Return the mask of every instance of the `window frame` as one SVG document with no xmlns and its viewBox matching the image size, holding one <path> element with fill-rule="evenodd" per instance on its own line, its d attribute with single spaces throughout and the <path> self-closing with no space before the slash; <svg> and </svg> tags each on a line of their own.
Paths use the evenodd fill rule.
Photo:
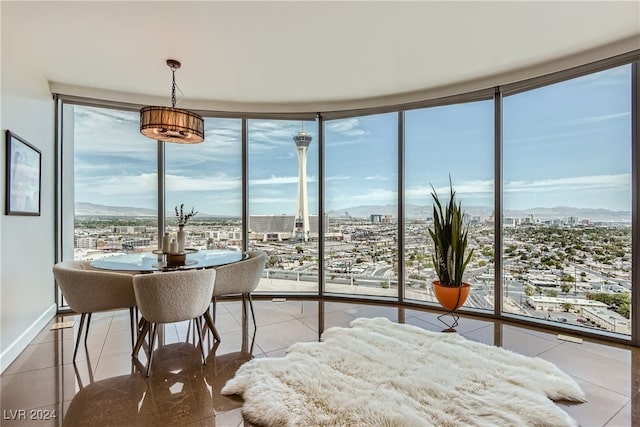
<svg viewBox="0 0 640 427">
<path fill-rule="evenodd" d="M 256 119 L 316 120 L 318 140 L 318 212 L 325 212 L 325 156 L 324 125 L 328 120 L 391 112 L 398 113 L 397 147 L 398 187 L 397 211 L 398 225 L 398 295 L 392 300 L 346 294 L 342 296 L 326 295 L 324 288 L 324 237 L 325 233 L 323 221 L 319 221 L 318 265 L 318 297 L 338 300 L 387 302 L 405 307 L 432 308 L 432 306 L 405 300 L 404 292 L 404 204 L 405 200 L 404 161 L 404 112 L 414 109 L 491 99 L 494 104 L 494 212 L 503 212 L 502 187 L 502 97 L 624 65 L 631 65 L 631 95 L 632 130 L 631 134 L 632 172 L 632 286 L 631 335 L 627 339 L 577 327 L 552 325 L 526 318 L 520 318 L 503 312 L 502 256 L 495 256 L 494 311 L 489 314 L 463 308 L 461 312 L 559 331 L 569 331 L 574 334 L 615 342 L 640 346 L 640 197 L 638 193 L 640 189 L 640 49 L 623 54 L 534 78 L 451 96 L 398 105 L 381 106 L 372 108 L 318 112 L 266 113 L 206 111 L 196 111 L 205 117 L 242 119 L 242 194 L 243 250 L 247 250 L 248 196 L 248 137 L 247 120 Z M 93 99 L 65 94 L 54 93 L 56 115 L 55 138 L 55 232 L 54 253 L 56 261 L 60 261 L 64 252 L 65 229 L 63 218 L 69 207 L 63 204 L 64 189 L 61 181 L 65 167 L 65 158 L 63 109 L 66 104 L 81 105 L 135 111 L 144 106 L 139 104 Z M 164 212 L 164 185 L 160 177 L 164 177 L 164 152 L 158 142 L 158 211 Z M 496 254 L 503 254 L 503 227 L 501 214 L 495 216 L 494 235 L 494 250 Z M 56 289 L 56 301 L 60 311 L 64 311 L 63 299 Z M 158 230 L 164 230 L 163 215 L 158 215 Z"/>
</svg>

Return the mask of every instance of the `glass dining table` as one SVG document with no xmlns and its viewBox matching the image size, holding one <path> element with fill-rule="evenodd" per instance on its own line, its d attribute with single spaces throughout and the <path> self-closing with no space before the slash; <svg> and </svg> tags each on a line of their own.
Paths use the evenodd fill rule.
<svg viewBox="0 0 640 427">
<path fill-rule="evenodd" d="M 99 269 L 135 273 L 147 273 L 204 268 L 209 268 L 234 263 L 246 259 L 248 255 L 240 251 L 213 249 L 215 250 L 204 250 L 186 249 L 182 254 L 171 254 L 175 256 L 179 256 L 182 261 L 178 265 L 170 263 L 170 255 L 164 254 L 158 251 L 137 253 L 119 254 L 108 255 L 90 262 L 91 266 Z M 131 356 L 136 357 L 144 341 L 143 336 L 139 334 Z M 164 345 L 164 327 L 159 329 L 158 340 L 158 346 Z M 138 322 L 138 334 L 142 329 L 145 321 L 141 318 Z M 220 338 L 214 331 L 214 336 L 219 342 Z"/>
<path fill-rule="evenodd" d="M 179 265 L 175 265 L 167 262 L 167 256 L 160 254 L 149 252 L 110 255 L 91 261 L 90 265 L 95 268 L 109 270 L 136 272 L 172 271 L 199 268 L 210 268 L 222 265 L 234 263 L 242 260 L 246 258 L 246 254 L 240 251 L 215 249 L 211 250 L 187 250 L 185 261 Z"/>
</svg>

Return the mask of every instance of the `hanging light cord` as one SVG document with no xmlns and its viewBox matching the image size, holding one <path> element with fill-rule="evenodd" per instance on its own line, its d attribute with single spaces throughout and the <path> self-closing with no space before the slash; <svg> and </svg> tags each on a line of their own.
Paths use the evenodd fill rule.
<svg viewBox="0 0 640 427">
<path fill-rule="evenodd" d="M 178 101 L 177 103 L 176 92 L 176 88 L 180 93 L 180 101 L 181 101 L 183 97 L 183 93 L 176 83 L 175 79 L 175 75 L 176 67 L 172 66 L 171 68 L 172 72 L 172 93 L 171 97 L 172 107 L 173 108 L 180 102 Z"/>
<path fill-rule="evenodd" d="M 172 66 L 171 68 L 172 70 L 172 95 L 171 99 L 172 103 L 172 107 L 175 108 L 176 102 L 176 91 L 175 72 L 176 68 Z"/>
</svg>

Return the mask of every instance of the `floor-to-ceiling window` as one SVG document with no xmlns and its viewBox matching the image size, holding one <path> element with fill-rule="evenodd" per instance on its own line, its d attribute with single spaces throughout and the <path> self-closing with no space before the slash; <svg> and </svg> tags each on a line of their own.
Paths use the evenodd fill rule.
<svg viewBox="0 0 640 427">
<path fill-rule="evenodd" d="M 305 292 L 318 293 L 318 196 L 317 187 L 318 156 L 317 125 L 314 121 L 248 120 L 248 232 L 248 249 L 253 250 L 265 250 L 268 255 L 265 273 L 257 289 L 258 292 L 283 292 L 292 293 Z"/>
<path fill-rule="evenodd" d="M 397 258 L 398 223 L 397 219 L 398 139 L 398 113 L 383 114 L 325 121 L 325 208 L 328 218 L 328 225 L 324 236 L 325 254 L 324 264 L 325 272 L 325 291 L 331 293 L 386 296 L 397 296 Z"/>
<path fill-rule="evenodd" d="M 66 212 L 73 212 L 73 242 L 68 238 L 68 246 L 73 245 L 73 259 L 89 260 L 117 253 L 140 251 L 150 251 L 157 248 L 157 143 L 139 134 L 139 113 L 130 111 L 66 104 L 64 108 L 64 130 L 63 153 L 73 164 L 72 168 L 66 167 L 63 179 L 63 192 L 67 198 Z M 71 259 L 70 247 L 64 247 L 65 259 Z"/>
<path fill-rule="evenodd" d="M 225 249 L 242 250 L 243 238 L 242 210 L 242 124 L 240 119 L 205 118 L 205 140 L 198 145 L 165 143 L 165 196 L 167 213 L 166 230 L 174 235 L 177 227 L 176 210 L 182 209 L 184 213 L 197 212 L 186 225 L 186 247 L 198 249 Z"/>
<path fill-rule="evenodd" d="M 158 143 L 139 134 L 139 112 L 62 102 L 61 117 L 61 259 L 88 259 L 129 252 L 150 252 L 157 248 L 158 198 L 164 199 L 167 230 L 175 231 L 175 206 L 199 212 L 188 224 L 188 247 L 264 250 L 270 255 L 258 293 L 318 293 L 319 268 L 323 268 L 325 295 L 395 298 L 401 293 L 409 303 L 434 303 L 430 285 L 435 276 L 431 262 L 432 243 L 427 232 L 432 222 L 432 190 L 447 199 L 450 179 L 463 208 L 474 255 L 465 278 L 473 287 L 465 307 L 491 312 L 496 305 L 496 293 L 502 295 L 502 314 L 580 327 L 586 331 L 615 333 L 624 338 L 631 335 L 632 267 L 632 65 L 626 65 L 572 79 L 503 94 L 501 117 L 494 117 L 495 106 L 491 99 L 406 110 L 329 120 L 324 122 L 322 151 L 315 121 L 205 118 L 206 142 L 195 145 L 164 144 L 164 164 L 158 164 Z M 398 229 L 399 175 L 403 177 L 403 230 Z M 496 254 L 495 218 L 501 218 L 502 253 Z M 502 125 L 502 150 L 496 156 L 494 126 Z M 158 170 L 165 170 L 164 191 L 158 191 Z M 319 194 L 319 164 L 323 164 L 323 194 Z M 243 201 L 242 184 L 247 183 L 248 193 Z M 319 211 L 320 196 L 325 203 L 322 217 Z M 398 250 L 404 259 L 404 266 L 398 266 Z M 321 241 L 325 258 L 318 258 Z M 496 171 L 500 171 L 502 180 L 496 184 Z M 503 269 L 496 273 L 496 257 Z M 496 201 L 503 211 L 494 212 Z M 501 157 L 501 169 L 493 163 Z M 247 223 L 241 222 L 246 207 Z"/>
<path fill-rule="evenodd" d="M 451 184 L 465 214 L 464 220 L 468 227 L 469 248 L 475 251 L 463 279 L 473 287 L 464 306 L 482 309 L 493 309 L 494 269 L 494 153 L 493 104 L 490 100 L 412 110 L 405 113 L 405 204 L 404 256 L 405 298 L 409 300 L 436 301 L 431 288 L 431 282 L 437 279 L 432 263 L 433 243 L 428 231 L 433 225 L 433 199 L 431 193 L 435 191 L 443 203 L 447 203 Z"/>
<path fill-rule="evenodd" d="M 631 126 L 631 65 L 626 65 L 505 97 L 503 104 L 503 218 L 504 311 L 551 321 L 576 325 L 623 334 L 630 334 L 631 287 Z"/>
</svg>

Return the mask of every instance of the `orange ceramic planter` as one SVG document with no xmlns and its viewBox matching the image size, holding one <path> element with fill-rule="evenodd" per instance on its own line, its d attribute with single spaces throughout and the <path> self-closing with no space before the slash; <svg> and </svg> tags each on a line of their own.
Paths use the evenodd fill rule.
<svg viewBox="0 0 640 427">
<path fill-rule="evenodd" d="M 463 305 L 469 295 L 470 285 L 466 283 L 463 283 L 462 287 L 454 287 L 442 286 L 439 281 L 433 281 L 432 284 L 435 295 L 441 305 L 448 310 L 453 311 Z"/>
</svg>

